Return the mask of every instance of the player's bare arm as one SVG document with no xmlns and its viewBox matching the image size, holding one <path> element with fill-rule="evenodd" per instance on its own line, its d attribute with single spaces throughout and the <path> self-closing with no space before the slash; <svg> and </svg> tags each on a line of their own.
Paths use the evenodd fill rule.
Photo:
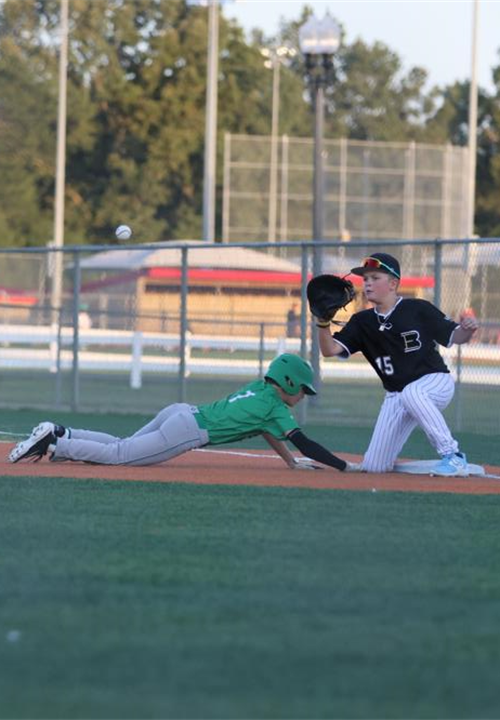
<svg viewBox="0 0 500 720">
<path fill-rule="evenodd" d="M 263 437 L 273 450 L 283 459 L 287 466 L 291 469 L 295 469 L 296 465 L 294 457 L 284 443 L 268 433 L 262 433 Z"/>
<path fill-rule="evenodd" d="M 345 348 L 332 337 L 330 326 L 325 327 L 318 327 L 318 336 L 321 352 L 324 357 L 330 357 L 340 355 L 345 351 Z"/>
</svg>

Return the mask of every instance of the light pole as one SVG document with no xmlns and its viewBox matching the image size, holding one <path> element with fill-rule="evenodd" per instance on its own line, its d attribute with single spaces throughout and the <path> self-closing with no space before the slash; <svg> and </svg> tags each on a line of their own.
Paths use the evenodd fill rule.
<svg viewBox="0 0 500 720">
<path fill-rule="evenodd" d="M 64 244 L 64 203 L 65 181 L 66 145 L 67 86 L 68 38 L 68 0 L 61 0 L 59 76 L 58 99 L 57 144 L 56 157 L 56 180 L 54 226 L 54 240 L 53 247 L 62 248 Z M 59 251 L 55 251 L 54 256 L 51 290 L 51 307 L 52 323 L 56 324 L 61 305 L 63 282 L 63 254 Z"/>
<path fill-rule="evenodd" d="M 300 48 L 305 57 L 306 76 L 314 106 L 315 123 L 314 136 L 313 208 L 313 260 L 312 267 L 314 276 L 322 273 L 322 247 L 314 245 L 324 240 L 324 175 L 323 152 L 324 122 L 324 88 L 333 81 L 333 57 L 340 44 L 341 34 L 340 25 L 327 13 L 321 22 L 312 15 L 299 30 L 299 40 Z M 317 387 L 320 383 L 320 360 L 317 328 L 313 324 L 312 333 L 311 358 Z"/>
<path fill-rule="evenodd" d="M 473 0 L 473 14 L 471 48 L 471 72 L 469 92 L 468 125 L 468 190 L 467 239 L 475 238 L 474 227 L 477 151 L 477 136 L 478 130 L 477 126 L 478 102 L 477 67 L 477 45 L 479 14 L 479 0 Z M 476 257 L 477 253 L 477 244 L 465 246 L 464 259 L 464 270 L 465 280 L 464 297 L 465 307 L 469 308 L 471 304 L 472 284 L 472 278 L 477 269 Z"/>
<path fill-rule="evenodd" d="M 268 222 L 268 243 L 276 243 L 277 197 L 278 155 L 279 117 L 280 95 L 280 71 L 281 65 L 286 58 L 295 56 L 296 50 L 287 46 L 279 46 L 273 49 L 265 48 L 261 49 L 261 53 L 266 59 L 264 66 L 273 70 L 271 134 L 270 170 L 269 193 Z"/>
<path fill-rule="evenodd" d="M 218 16 L 219 8 L 218 0 L 209 0 L 207 75 L 206 107 L 205 130 L 204 169 L 203 200 L 203 240 L 214 243 L 215 237 L 215 200 L 216 166 L 217 120 L 218 32 L 219 20 Z"/>
<path fill-rule="evenodd" d="M 299 30 L 299 40 L 300 48 L 305 57 L 306 75 L 314 106 L 315 123 L 314 138 L 313 210 L 313 241 L 320 241 L 324 240 L 324 177 L 323 154 L 324 119 L 324 88 L 333 81 L 333 64 L 332 59 L 340 44 L 341 31 L 339 24 L 327 13 L 321 22 L 312 15 Z M 321 274 L 321 249 L 317 248 L 313 256 L 313 274 Z"/>
<path fill-rule="evenodd" d="M 479 0 L 473 0 L 473 21 L 471 51 L 471 73 L 469 95 L 468 130 L 469 131 L 468 146 L 469 161 L 468 186 L 468 238 L 472 238 L 474 234 L 475 184 L 476 170 L 477 138 L 477 114 L 478 98 L 477 75 L 477 40 L 478 30 Z"/>
</svg>

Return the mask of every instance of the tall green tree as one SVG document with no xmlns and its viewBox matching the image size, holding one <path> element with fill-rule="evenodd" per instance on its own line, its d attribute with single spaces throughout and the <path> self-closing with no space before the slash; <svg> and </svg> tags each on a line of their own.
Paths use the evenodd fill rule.
<svg viewBox="0 0 500 720">
<path fill-rule="evenodd" d="M 208 12 L 207 8 L 176 0 L 70 0 L 66 190 L 66 242 L 112 242 L 114 226 L 124 221 L 133 226 L 137 242 L 201 236 Z M 55 170 L 60 0 L 5 0 L 0 5 L 0 243 L 4 245 L 44 244 L 52 239 Z M 335 58 L 336 78 L 327 92 L 326 136 L 374 140 L 408 140 L 463 143 L 467 140 L 467 86 L 459 85 L 426 91 L 427 73 L 418 67 L 405 71 L 398 55 L 381 43 L 367 44 L 358 39 L 350 45 L 344 42 Z M 260 48 L 285 43 L 298 50 L 294 59 L 281 67 L 279 132 L 310 137 L 313 124 L 312 102 L 305 89 L 303 60 L 298 49 L 298 29 L 311 11 L 306 6 L 296 21 L 282 24 L 279 38 L 268 38 L 256 30 L 248 41 L 239 25 L 220 14 L 218 185 L 220 201 L 224 132 L 268 135 L 271 127 L 272 73 L 264 67 Z M 481 95 L 478 178 L 478 230 L 490 235 L 500 224 L 496 201 L 500 180 L 498 153 L 500 68 L 496 68 L 496 96 Z"/>
<path fill-rule="evenodd" d="M 500 186 L 500 174 L 496 170 L 499 147 L 499 125 L 498 100 L 490 96 L 483 90 L 479 89 L 478 96 L 477 145 L 476 170 L 476 196 L 475 233 L 484 236 L 500 232 L 500 213 L 497 208 L 497 199 Z M 423 139 L 427 142 L 436 143 L 450 143 L 454 145 L 465 146 L 469 144 L 469 96 L 470 86 L 469 82 L 457 82 L 436 92 L 437 109 L 433 116 L 428 119 Z"/>
</svg>

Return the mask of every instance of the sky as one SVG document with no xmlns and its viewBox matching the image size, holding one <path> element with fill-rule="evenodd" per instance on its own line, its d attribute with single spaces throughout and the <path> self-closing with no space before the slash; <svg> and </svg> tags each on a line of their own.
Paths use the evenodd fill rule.
<svg viewBox="0 0 500 720">
<path fill-rule="evenodd" d="M 307 4 L 312 7 L 316 16 L 321 20 L 326 10 L 343 25 L 349 45 L 359 37 L 369 45 L 378 40 L 383 42 L 401 58 L 404 72 L 416 65 L 425 68 L 429 75 L 428 85 L 445 85 L 469 79 L 471 72 L 473 14 L 474 0 L 308 0 Z M 278 33 L 280 16 L 290 20 L 298 19 L 305 0 L 236 0 L 236 2 L 224 2 L 224 16 L 236 18 L 240 25 L 248 32 L 255 27 L 261 28 L 268 37 Z M 500 65 L 500 0 L 478 0 L 477 77 L 480 87 L 490 92 L 494 89 L 490 68 Z"/>
</svg>

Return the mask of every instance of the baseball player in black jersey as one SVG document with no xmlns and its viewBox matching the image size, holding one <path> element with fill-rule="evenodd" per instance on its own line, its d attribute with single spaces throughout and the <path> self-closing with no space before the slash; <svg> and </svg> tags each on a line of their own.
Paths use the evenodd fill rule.
<svg viewBox="0 0 500 720">
<path fill-rule="evenodd" d="M 447 317 L 430 302 L 419 299 L 406 299 L 398 295 L 401 273 L 399 261 L 387 253 L 374 253 L 363 261 L 362 266 L 351 269 L 352 273 L 363 277 L 365 297 L 373 304 L 373 308 L 355 313 L 343 329 L 331 336 L 329 321 L 318 319 L 320 348 L 324 357 L 339 356 L 346 359 L 356 352 L 361 352 L 375 370 L 387 392 L 379 414 L 369 446 L 362 463 L 363 469 L 368 472 L 391 472 L 400 451 L 415 427 L 420 426 L 441 458 L 432 472 L 439 476 L 467 476 L 467 460 L 452 435 L 441 412 L 448 406 L 454 394 L 454 381 L 437 348 L 437 344 L 447 347 L 468 342 L 479 327 L 475 317 L 464 317 L 459 324 Z"/>
</svg>

